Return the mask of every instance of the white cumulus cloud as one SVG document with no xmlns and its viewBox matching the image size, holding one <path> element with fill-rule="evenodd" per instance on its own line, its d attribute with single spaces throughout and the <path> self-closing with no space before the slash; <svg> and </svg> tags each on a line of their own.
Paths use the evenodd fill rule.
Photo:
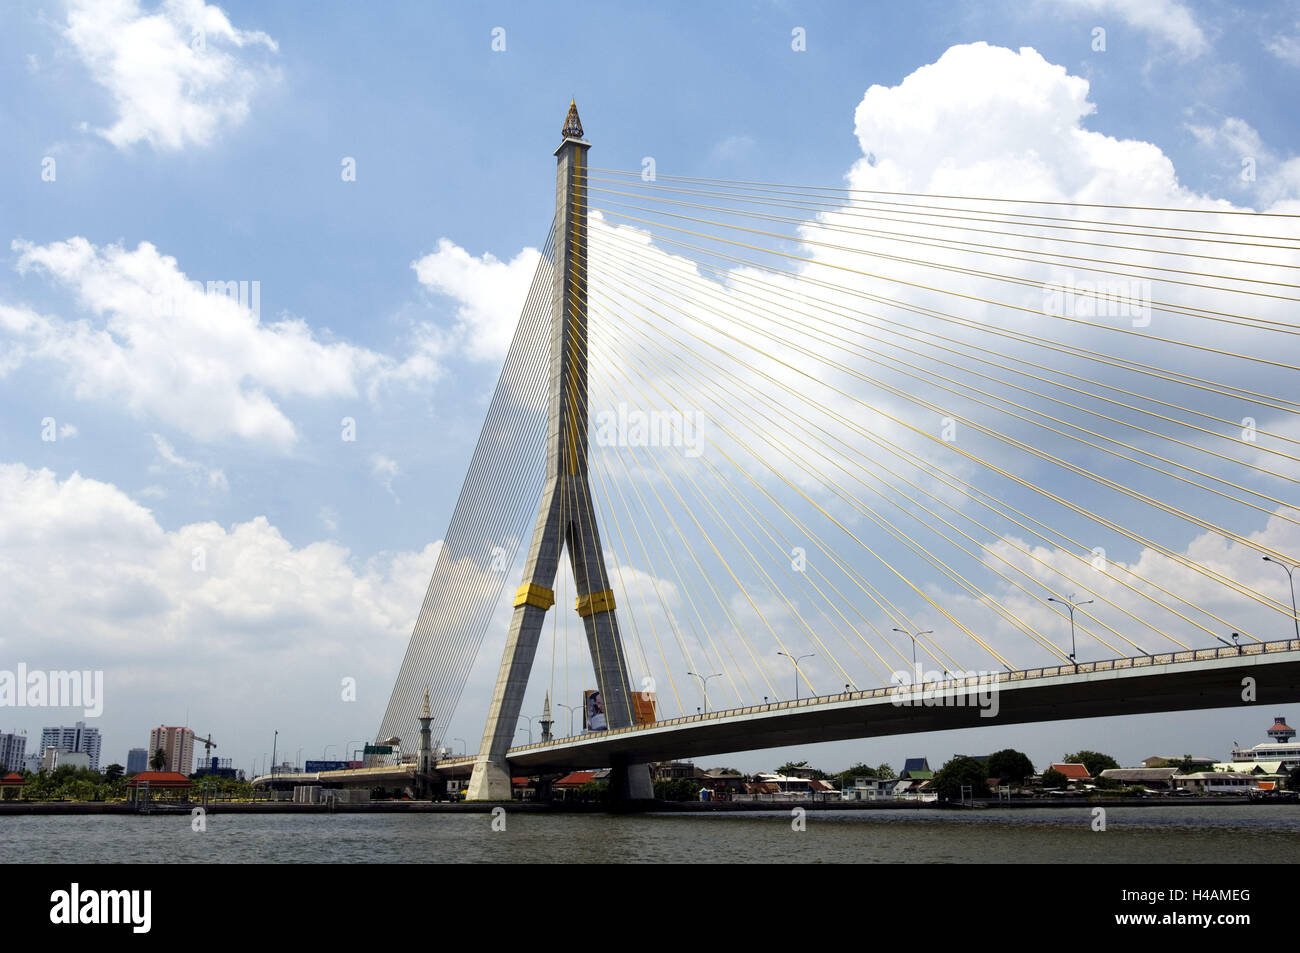
<svg viewBox="0 0 1300 953">
<path fill-rule="evenodd" d="M 0 366 L 0 374 L 30 359 L 48 361 L 62 367 L 78 399 L 119 402 L 129 412 L 169 424 L 202 441 L 235 437 L 285 447 L 297 440 L 297 430 L 279 403 L 286 399 L 348 398 L 391 382 L 409 385 L 437 378 L 442 345 L 435 330 L 418 331 L 411 350 L 401 361 L 349 343 L 324 339 L 299 318 L 262 322 L 250 283 L 192 281 L 175 260 L 145 241 L 132 250 L 116 245 L 97 247 L 81 236 L 45 245 L 14 241 L 19 273 L 39 273 L 70 292 L 88 316 L 74 319 L 39 314 L 29 308 L 0 304 L 0 337 L 9 337 L 12 347 Z"/>
<path fill-rule="evenodd" d="M 281 704 L 309 712 L 319 734 L 343 744 L 345 733 L 368 730 L 378 719 L 440 545 L 358 561 L 345 547 L 329 542 L 292 543 L 263 516 L 225 527 L 209 521 L 165 529 L 151 512 L 111 484 L 75 474 L 64 476 L 18 464 L 0 464 L 0 602 L 9 609 L 0 640 L 0 655 L 33 663 L 105 670 L 105 713 L 99 724 L 117 751 L 157 721 L 191 713 L 193 723 L 221 724 L 221 749 L 242 764 L 262 738 L 265 713 Z M 339 701 L 340 679 L 351 676 L 359 682 L 358 704 Z"/>
<path fill-rule="evenodd" d="M 112 144 L 123 149 L 143 140 L 159 150 L 176 151 L 191 145 L 206 146 L 226 128 L 241 124 L 247 117 L 254 92 L 275 74 L 264 62 L 266 55 L 278 51 L 277 43 L 264 32 L 236 28 L 221 8 L 198 0 L 164 0 L 153 12 L 146 12 L 137 0 L 71 0 L 63 33 L 98 84 L 110 93 L 118 113 L 115 123 L 97 131 Z"/>
<path fill-rule="evenodd" d="M 441 238 L 435 251 L 413 262 L 412 266 L 421 284 L 433 291 L 453 298 L 459 302 L 455 334 L 462 349 L 472 358 L 482 360 L 500 360 L 508 349 L 540 257 L 537 249 L 525 248 L 507 263 L 488 253 L 476 257 L 446 238 Z"/>
</svg>

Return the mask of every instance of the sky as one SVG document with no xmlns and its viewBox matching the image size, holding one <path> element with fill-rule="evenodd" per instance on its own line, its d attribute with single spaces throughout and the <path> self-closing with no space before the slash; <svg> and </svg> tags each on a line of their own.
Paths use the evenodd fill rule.
<svg viewBox="0 0 1300 953">
<path fill-rule="evenodd" d="M 9 7 L 0 20 L 0 336 L 0 668 L 104 670 L 104 762 L 124 759 L 155 724 L 189 724 L 246 770 L 276 749 L 291 760 L 340 755 L 376 732 L 555 208 L 553 154 L 570 97 L 577 100 L 595 166 L 637 171 L 650 156 L 661 175 L 1120 202 L 1300 211 L 1300 132 L 1293 109 L 1300 72 L 1300 6 L 1092 0 L 998 4 L 508 4 L 283 5 L 72 1 Z M 1158 752 L 1226 756 L 1233 741 L 1257 743 L 1276 712 L 1238 708 L 805 746 L 797 755 L 827 768 L 1017 746 L 1041 765 L 1081 746 L 1110 752 L 1126 764 Z M 443 738 L 474 750 L 504 633 L 497 619 Z M 1282 600 L 1283 574 L 1181 526 L 1152 526 L 1161 543 L 1243 573 Z M 1235 528 L 1286 552 L 1300 551 L 1295 524 L 1255 514 Z M 0 731 L 77 721 L 72 710 L 0 709 Z M 192 291 L 192 282 L 247 282 L 257 309 Z M 750 770 L 772 767 L 794 752 L 770 751 L 703 759 Z M 1292 381 L 1278 370 L 1257 379 L 1264 392 L 1282 394 Z M 1151 554 L 1117 543 L 1111 556 L 1137 566 Z M 544 679 L 535 678 L 524 711 L 538 712 Z M 1261 631 L 1277 618 L 1242 617 Z"/>
</svg>

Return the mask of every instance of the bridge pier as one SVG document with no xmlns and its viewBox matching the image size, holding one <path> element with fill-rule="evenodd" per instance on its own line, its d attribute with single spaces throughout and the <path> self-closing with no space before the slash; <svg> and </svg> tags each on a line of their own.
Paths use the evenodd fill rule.
<svg viewBox="0 0 1300 953">
<path fill-rule="evenodd" d="M 466 795 L 466 801 L 510 801 L 513 793 L 511 775 L 505 762 L 485 758 L 475 763 Z"/>
<path fill-rule="evenodd" d="M 629 763 L 629 758 L 616 756 L 611 759 L 609 782 L 610 800 L 616 803 L 634 801 L 648 801 L 654 798 L 653 786 L 649 776 L 648 765 Z"/>
</svg>

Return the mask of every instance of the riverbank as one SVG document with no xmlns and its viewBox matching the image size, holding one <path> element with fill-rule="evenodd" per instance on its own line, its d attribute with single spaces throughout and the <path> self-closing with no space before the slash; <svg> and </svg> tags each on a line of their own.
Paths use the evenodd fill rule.
<svg viewBox="0 0 1300 953">
<path fill-rule="evenodd" d="M 208 814 L 407 814 L 418 813 L 459 814 L 487 813 L 500 806 L 510 813 L 580 814 L 605 813 L 740 813 L 788 811 L 799 807 L 811 812 L 1044 809 L 1108 807 L 1169 808 L 1254 805 L 1245 797 L 1212 797 L 1084 799 L 1074 798 L 987 799 L 963 804 L 910 801 L 745 801 L 679 802 L 657 801 L 613 806 L 593 803 L 539 802 L 507 802 L 499 804 L 476 802 L 383 801 L 349 804 L 302 804 L 289 801 L 215 802 L 204 805 L 198 802 L 154 802 L 143 808 L 126 802 L 34 802 L 18 801 L 0 802 L 0 817 L 30 815 L 172 815 L 191 812 L 194 807 L 203 807 Z"/>
</svg>

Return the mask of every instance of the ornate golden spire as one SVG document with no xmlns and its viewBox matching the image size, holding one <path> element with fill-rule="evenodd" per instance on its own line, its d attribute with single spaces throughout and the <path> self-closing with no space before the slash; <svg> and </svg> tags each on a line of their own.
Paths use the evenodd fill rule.
<svg viewBox="0 0 1300 953">
<path fill-rule="evenodd" d="M 583 139 L 583 131 L 576 107 L 576 102 L 572 99 L 561 134 L 566 138 Z"/>
</svg>

